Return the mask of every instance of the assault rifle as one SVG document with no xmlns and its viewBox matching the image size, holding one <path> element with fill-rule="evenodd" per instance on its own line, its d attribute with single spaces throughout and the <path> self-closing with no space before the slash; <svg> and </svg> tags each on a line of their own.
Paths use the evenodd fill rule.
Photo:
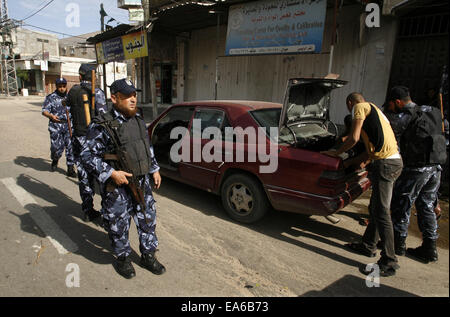
<svg viewBox="0 0 450 317">
<path fill-rule="evenodd" d="M 127 185 L 134 199 L 140 206 L 145 220 L 148 225 L 150 222 L 145 213 L 146 209 L 146 205 L 144 193 L 143 189 L 139 186 L 139 181 L 133 172 L 130 164 L 131 160 L 129 155 L 126 151 L 121 148 L 117 137 L 114 130 L 109 126 L 108 122 L 101 124 L 105 128 L 107 132 L 110 136 L 113 141 L 116 150 L 116 154 L 104 154 L 104 160 L 115 161 L 115 165 L 116 169 L 132 174 L 132 177 L 127 177 L 128 183 Z"/>
<path fill-rule="evenodd" d="M 69 111 L 67 106 L 67 102 L 68 101 L 64 100 L 63 99 L 62 104 L 65 108 L 66 115 L 66 119 L 68 124 L 69 134 L 72 139 L 72 129 L 70 119 Z"/>
<path fill-rule="evenodd" d="M 441 80 L 438 97 L 439 97 L 439 104 L 441 112 L 442 124 L 442 132 L 445 132 L 444 115 L 444 110 L 443 112 L 444 106 L 443 101 L 443 97 L 445 90 L 445 85 L 447 84 L 448 87 L 448 73 L 447 66 L 444 66 L 443 69 L 442 73 Z M 448 95 L 448 90 L 447 93 Z"/>
</svg>

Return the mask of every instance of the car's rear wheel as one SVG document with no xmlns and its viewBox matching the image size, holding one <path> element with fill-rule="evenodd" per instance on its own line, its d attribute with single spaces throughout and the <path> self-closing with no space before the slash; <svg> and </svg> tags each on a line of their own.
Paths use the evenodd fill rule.
<svg viewBox="0 0 450 317">
<path fill-rule="evenodd" d="M 261 219 L 271 207 L 264 190 L 259 182 L 250 176 L 242 174 L 233 174 L 224 181 L 221 192 L 222 203 L 229 216 L 237 221 L 245 223 L 253 223 Z"/>
</svg>

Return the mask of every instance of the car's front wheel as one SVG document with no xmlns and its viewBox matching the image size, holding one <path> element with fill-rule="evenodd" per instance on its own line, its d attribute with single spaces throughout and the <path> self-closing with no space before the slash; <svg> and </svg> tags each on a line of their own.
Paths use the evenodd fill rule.
<svg viewBox="0 0 450 317">
<path fill-rule="evenodd" d="M 261 219 L 267 212 L 270 208 L 270 204 L 268 200 L 265 192 L 260 183 L 250 176 L 242 174 L 233 174 L 224 181 L 221 192 L 222 203 L 229 216 L 237 221 L 245 223 L 253 223 Z"/>
</svg>

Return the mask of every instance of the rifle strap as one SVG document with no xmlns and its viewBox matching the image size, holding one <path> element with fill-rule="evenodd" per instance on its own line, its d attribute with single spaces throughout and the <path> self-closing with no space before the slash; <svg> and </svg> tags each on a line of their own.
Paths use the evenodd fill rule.
<svg viewBox="0 0 450 317">
<path fill-rule="evenodd" d="M 105 153 L 103 157 L 104 160 L 111 161 L 117 161 L 119 160 L 119 156 L 118 158 L 117 154 Z"/>
</svg>

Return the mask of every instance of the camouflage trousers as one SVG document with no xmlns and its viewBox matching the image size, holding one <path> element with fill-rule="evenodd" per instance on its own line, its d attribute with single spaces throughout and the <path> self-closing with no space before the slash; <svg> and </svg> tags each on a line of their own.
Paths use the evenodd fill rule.
<svg viewBox="0 0 450 317">
<path fill-rule="evenodd" d="M 81 163 L 80 156 L 82 145 L 86 140 L 85 136 L 81 136 L 77 137 L 73 137 L 73 148 L 75 161 L 77 165 L 77 172 L 79 183 L 79 189 L 80 195 L 82 202 L 82 211 L 86 212 L 94 208 L 94 201 L 93 201 L 95 193 L 95 177 L 87 172 L 87 171 Z"/>
<path fill-rule="evenodd" d="M 66 161 L 67 165 L 74 165 L 75 161 L 73 152 L 71 139 L 69 133 L 68 129 L 49 129 L 50 135 L 50 145 L 51 159 L 56 161 L 60 159 L 65 149 Z"/>
<path fill-rule="evenodd" d="M 438 200 L 438 192 L 440 184 L 441 173 L 442 169 L 439 165 L 416 168 L 411 168 L 405 167 L 402 173 L 395 183 L 391 205 L 392 219 L 395 233 L 403 237 L 407 237 L 410 220 L 411 209 L 414 203 L 416 208 L 419 228 L 422 233 L 423 239 L 428 239 L 435 240 L 439 237 L 437 231 L 438 227 L 436 217 L 434 210 Z"/>
<path fill-rule="evenodd" d="M 103 224 L 108 233 L 113 249 L 115 256 L 128 256 L 132 253 L 129 240 L 129 231 L 132 217 L 136 225 L 139 237 L 140 247 L 140 253 L 145 254 L 157 250 L 158 242 L 155 232 L 156 224 L 156 203 L 153 197 L 150 182 L 150 174 L 144 177 L 140 177 L 139 181 L 142 189 L 143 188 L 146 206 L 145 213 L 145 217 L 139 204 L 135 201 L 126 185 L 115 187 L 113 191 L 106 190 L 105 184 L 101 184 L 102 200 L 102 208 Z"/>
</svg>

